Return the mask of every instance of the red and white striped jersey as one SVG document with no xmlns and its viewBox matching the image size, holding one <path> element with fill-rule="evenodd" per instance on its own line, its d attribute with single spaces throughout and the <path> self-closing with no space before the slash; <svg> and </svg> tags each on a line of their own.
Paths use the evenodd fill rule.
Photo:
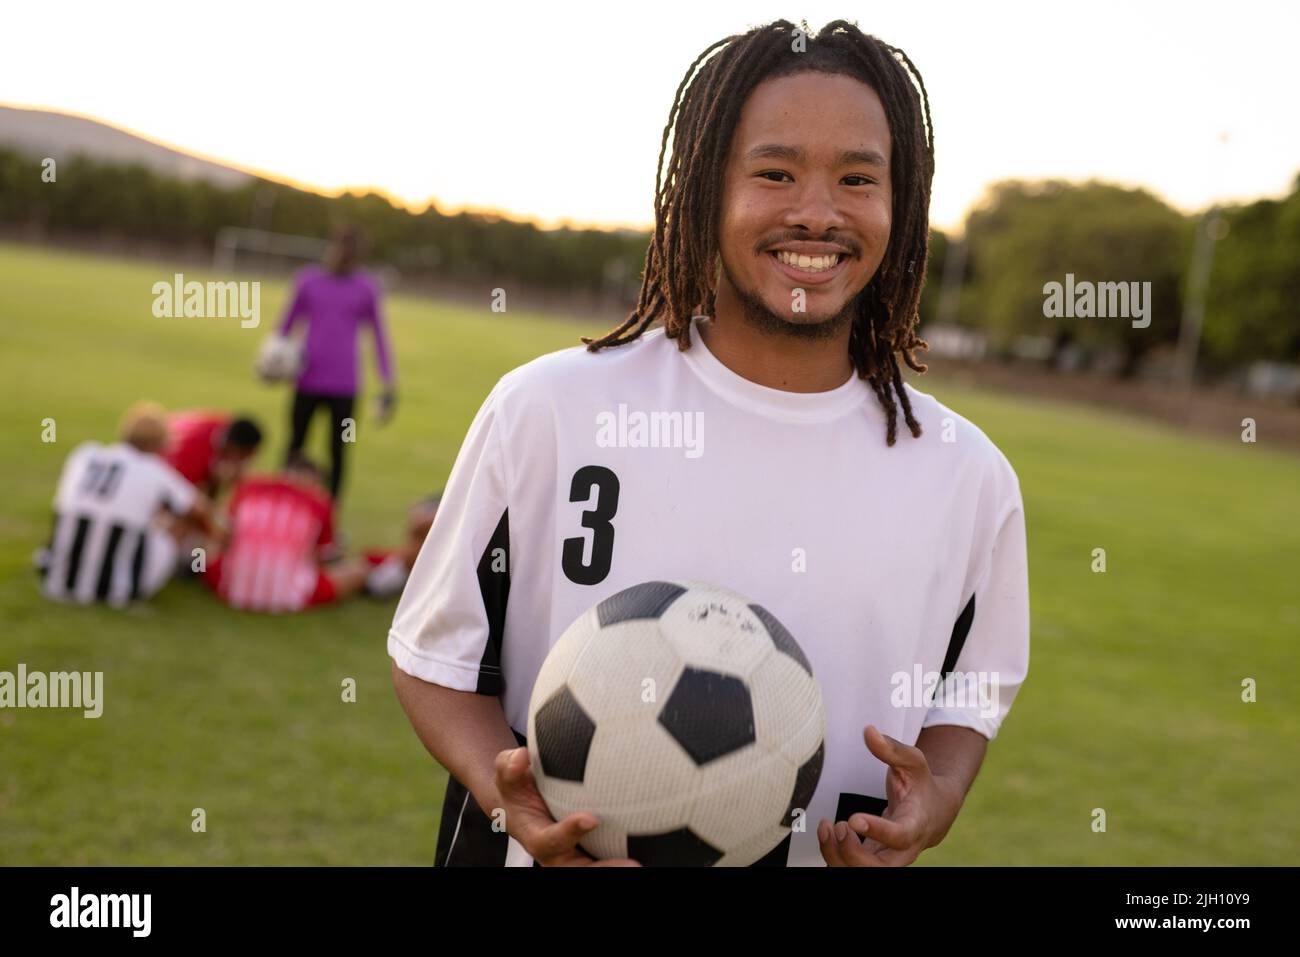
<svg viewBox="0 0 1300 957">
<path fill-rule="evenodd" d="M 282 612 L 301 611 L 314 591 L 319 573 L 316 555 L 317 546 L 332 543 L 331 500 L 327 494 L 279 477 L 254 477 L 241 482 L 235 489 L 228 509 L 231 521 L 231 542 L 221 558 L 221 572 L 216 591 L 222 600 L 234 608 L 258 611 Z"/>
</svg>

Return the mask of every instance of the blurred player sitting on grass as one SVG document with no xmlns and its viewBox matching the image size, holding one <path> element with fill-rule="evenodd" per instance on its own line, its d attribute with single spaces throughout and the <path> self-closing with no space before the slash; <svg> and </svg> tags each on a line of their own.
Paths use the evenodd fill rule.
<svg viewBox="0 0 1300 957">
<path fill-rule="evenodd" d="M 281 475 L 249 477 L 236 487 L 229 503 L 230 532 L 228 546 L 208 563 L 205 579 L 224 603 L 242 610 L 283 613 L 338 601 L 362 591 L 382 598 L 400 593 L 432 523 L 438 500 L 437 495 L 417 503 L 408 513 L 407 539 L 397 549 L 369 551 L 364 558 L 329 562 L 326 556 L 334 552 L 333 505 L 319 468 L 299 454 L 291 458 Z"/>
<path fill-rule="evenodd" d="M 291 458 L 280 475 L 247 477 L 234 488 L 228 507 L 230 535 L 227 547 L 209 561 L 204 578 L 222 601 L 236 609 L 277 613 L 300 611 L 310 606 L 331 603 L 359 592 L 372 566 L 365 560 L 339 561 L 324 567 L 322 560 L 334 544 L 333 503 L 318 468 L 301 454 Z"/>
<path fill-rule="evenodd" d="M 208 499 L 158 455 L 168 436 L 164 409 L 154 403 L 142 403 L 132 407 L 123 419 L 119 442 L 106 446 L 90 440 L 73 449 L 62 470 L 54 502 L 55 520 L 49 545 L 36 555 L 44 593 L 50 598 L 81 603 L 102 601 L 118 607 L 152 596 L 166 583 L 177 566 L 179 549 L 177 540 L 183 528 L 199 527 L 212 536 L 221 534 L 212 522 Z"/>
<path fill-rule="evenodd" d="M 417 502 L 408 510 L 406 532 L 406 538 L 402 546 L 389 550 L 373 550 L 365 552 L 365 558 L 373 568 L 366 580 L 365 591 L 368 595 L 381 598 L 398 596 L 402 592 L 419 551 L 430 530 L 440 502 L 441 494 L 435 494 Z"/>
<path fill-rule="evenodd" d="M 161 454 L 171 466 L 207 496 L 215 498 L 222 487 L 236 484 L 261 443 L 262 433 L 256 422 L 249 418 L 211 410 L 190 410 L 173 413 L 167 420 L 168 440 Z"/>
</svg>

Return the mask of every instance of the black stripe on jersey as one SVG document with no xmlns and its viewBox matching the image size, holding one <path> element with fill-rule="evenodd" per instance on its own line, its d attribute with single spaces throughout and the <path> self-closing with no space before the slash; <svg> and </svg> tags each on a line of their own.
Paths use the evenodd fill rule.
<svg viewBox="0 0 1300 957">
<path fill-rule="evenodd" d="M 503 678 L 501 670 L 501 650 L 510 584 L 511 559 L 509 553 L 508 509 L 504 510 L 477 566 L 477 575 L 489 630 L 480 664 L 476 691 L 480 694 L 499 696 L 503 690 Z M 505 558 L 503 571 L 493 569 L 498 548 Z"/>
<path fill-rule="evenodd" d="M 469 791 L 454 778 L 449 776 L 438 835 L 435 866 L 440 867 L 467 866 L 504 866 L 508 844 L 508 834 L 495 832 L 491 829 L 491 821 L 483 812 Z"/>
<path fill-rule="evenodd" d="M 146 563 L 147 551 L 147 530 L 141 529 L 131 563 L 131 589 L 130 596 L 131 600 L 138 600 L 141 596 L 143 571 Z"/>
<path fill-rule="evenodd" d="M 90 523 L 90 517 L 82 516 L 78 520 L 68 560 L 65 582 L 65 586 L 68 593 L 73 593 L 79 576 L 82 555 Z"/>
<path fill-rule="evenodd" d="M 96 587 L 96 599 L 102 601 L 108 599 L 114 573 L 116 554 L 125 528 L 119 524 L 114 524 L 111 528 L 102 559 Z"/>
<path fill-rule="evenodd" d="M 847 821 L 854 813 L 864 813 L 876 816 L 882 816 L 889 805 L 886 799 L 852 793 L 843 792 L 839 795 L 834 822 Z"/>
<path fill-rule="evenodd" d="M 435 855 L 435 867 L 471 866 L 490 867 L 504 867 L 508 851 L 509 835 L 503 831 L 493 831 L 491 820 L 481 809 L 470 792 L 457 780 L 449 775 L 443 806 Z M 526 743 L 525 736 L 513 731 L 517 743 L 523 747 Z"/>
<path fill-rule="evenodd" d="M 975 596 L 973 593 L 966 606 L 955 622 L 945 658 L 940 673 L 942 679 L 954 670 L 959 657 L 972 625 L 975 611 Z"/>
</svg>

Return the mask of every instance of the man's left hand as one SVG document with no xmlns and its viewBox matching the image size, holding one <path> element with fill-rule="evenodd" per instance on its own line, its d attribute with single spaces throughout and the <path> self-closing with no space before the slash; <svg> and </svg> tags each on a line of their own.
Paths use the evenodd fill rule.
<svg viewBox="0 0 1300 957">
<path fill-rule="evenodd" d="M 829 866 L 905 866 L 915 861 L 922 851 L 939 843 L 950 828 L 960 807 L 961 799 L 933 774 L 923 751 L 883 734 L 872 725 L 864 730 L 865 743 L 872 754 L 890 767 L 886 779 L 887 808 L 882 816 L 860 813 L 853 814 L 847 822 L 821 821 L 817 827 L 821 854 Z"/>
</svg>

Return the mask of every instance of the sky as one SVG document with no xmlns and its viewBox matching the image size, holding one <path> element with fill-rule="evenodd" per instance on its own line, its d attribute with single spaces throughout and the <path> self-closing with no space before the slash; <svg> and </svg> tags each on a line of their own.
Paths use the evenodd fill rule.
<svg viewBox="0 0 1300 957">
<path fill-rule="evenodd" d="M 75 112 L 195 153 L 322 191 L 372 187 L 414 208 L 491 210 L 546 225 L 650 226 L 659 143 L 675 90 L 691 61 L 716 39 L 774 19 L 806 20 L 813 29 L 843 17 L 907 52 L 926 80 L 934 120 L 936 153 L 931 222 L 954 229 L 993 181 L 1009 178 L 1099 179 L 1148 188 L 1183 211 L 1286 193 L 1300 166 L 1300 128 L 1293 99 L 1300 91 L 1300 4 L 1292 2 L 1174 3 L 824 2 L 820 0 L 656 0 L 652 4 L 491 2 L 452 5 L 424 0 L 368 0 L 364 3 L 199 2 L 73 2 L 9 4 L 0 67 L 0 103 Z"/>
</svg>

